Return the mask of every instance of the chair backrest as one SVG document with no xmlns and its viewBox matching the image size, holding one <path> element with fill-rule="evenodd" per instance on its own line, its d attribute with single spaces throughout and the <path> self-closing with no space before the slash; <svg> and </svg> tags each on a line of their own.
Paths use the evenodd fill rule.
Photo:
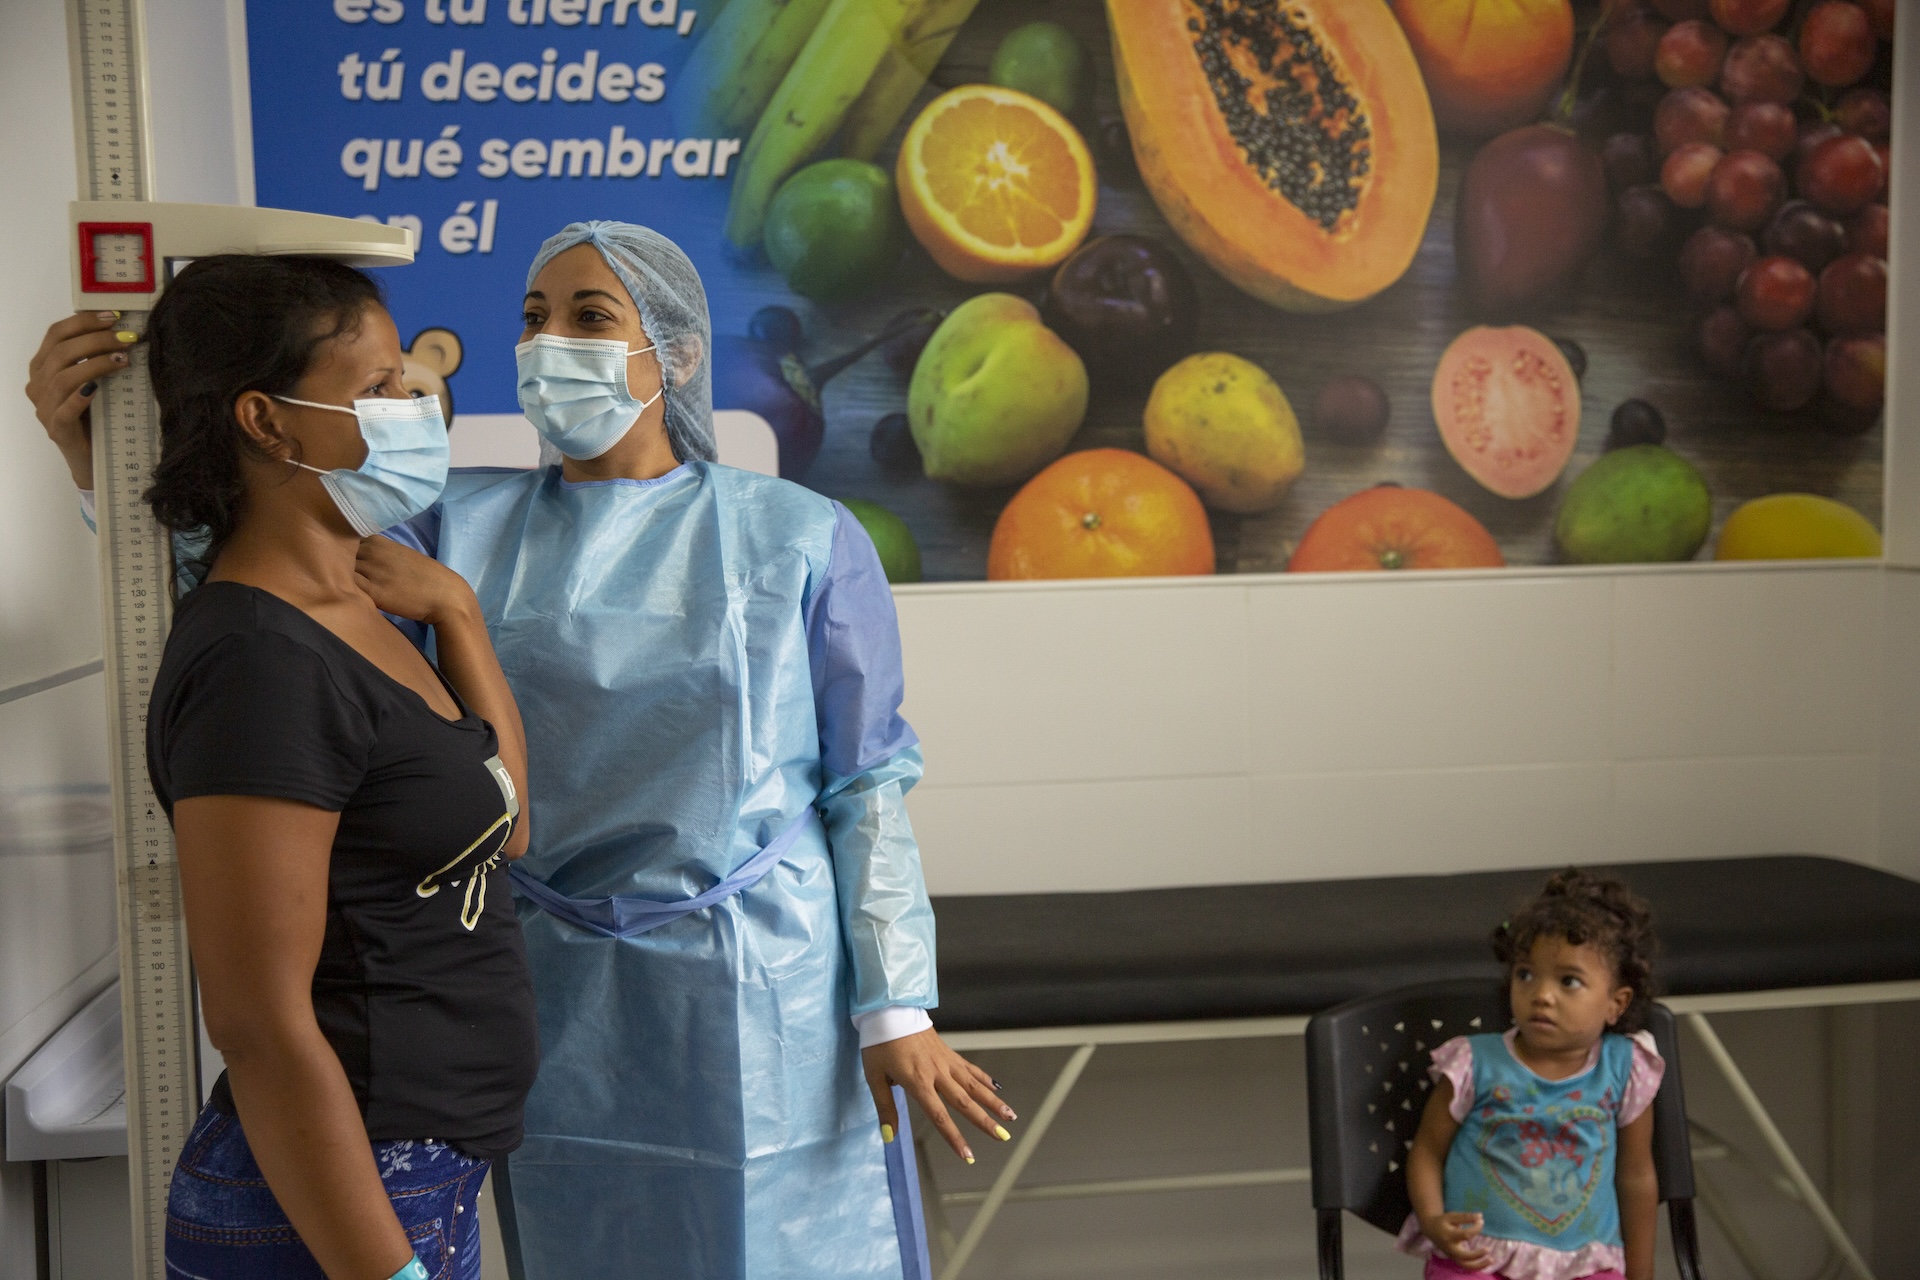
<svg viewBox="0 0 1920 1280">
<path fill-rule="evenodd" d="M 1431 1050 L 1454 1036 L 1504 1030 L 1509 1023 L 1504 989 L 1495 981 L 1463 980 L 1406 987 L 1350 1002 L 1312 1017 L 1306 1031 L 1313 1202 L 1317 1209 L 1346 1209 L 1386 1232 L 1397 1233 L 1410 1211 L 1403 1168 L 1431 1087 L 1427 1072 Z"/>
<path fill-rule="evenodd" d="M 1468 979 L 1401 988 L 1344 1004 L 1311 1018 L 1306 1032 L 1313 1202 L 1318 1209 L 1346 1209 L 1390 1234 L 1398 1232 L 1411 1209 L 1405 1185 L 1405 1162 L 1432 1086 L 1427 1073 L 1432 1049 L 1454 1036 L 1503 1031 L 1511 1024 L 1504 984 Z M 1693 1184 L 1674 1016 L 1663 1006 L 1653 1005 L 1647 1024 L 1668 1067 L 1655 1106 L 1655 1161 L 1662 1200 L 1692 1198 Z"/>
<path fill-rule="evenodd" d="M 1646 1029 L 1652 1034 L 1665 1065 L 1660 1091 L 1654 1102 L 1654 1158 L 1661 1201 L 1691 1200 L 1695 1194 L 1694 1174 L 1683 1084 L 1681 1077 L 1677 1022 L 1672 1010 L 1655 1002 L 1647 1010 Z"/>
</svg>

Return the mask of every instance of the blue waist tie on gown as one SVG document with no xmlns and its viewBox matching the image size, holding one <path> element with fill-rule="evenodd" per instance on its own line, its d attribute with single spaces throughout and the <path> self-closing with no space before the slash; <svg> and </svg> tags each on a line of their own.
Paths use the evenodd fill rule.
<svg viewBox="0 0 1920 1280">
<path fill-rule="evenodd" d="M 455 473 L 440 508 L 394 535 L 434 554 L 473 584 L 528 730 L 533 848 L 516 866 L 527 943 L 539 1005 L 542 1070 L 528 1103 L 525 1143 L 509 1162 L 516 1224 L 528 1280 L 574 1275 L 761 1280 L 917 1277 L 922 1259 L 905 1257 L 890 1184 L 913 1176 L 904 1141 L 882 1145 L 851 1016 L 893 1006 L 935 1006 L 934 928 L 903 798 L 922 772 L 916 737 L 898 714 L 903 685 L 892 600 L 870 541 L 843 507 L 785 482 L 696 461 L 655 480 L 566 484 L 558 471 Z"/>
</svg>

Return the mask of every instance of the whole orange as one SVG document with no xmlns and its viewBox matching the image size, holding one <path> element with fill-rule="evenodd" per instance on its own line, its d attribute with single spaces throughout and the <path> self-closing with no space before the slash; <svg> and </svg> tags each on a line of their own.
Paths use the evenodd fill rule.
<svg viewBox="0 0 1920 1280">
<path fill-rule="evenodd" d="M 1487 136 L 1536 119 L 1567 73 L 1573 50 L 1574 17 L 1569 0 L 1395 0 L 1394 7 L 1426 81 L 1436 120 L 1442 129 Z"/>
<path fill-rule="evenodd" d="M 1190 575 L 1214 573 L 1214 547 L 1206 514 L 1198 495 L 1176 474 L 1145 456 L 1122 449 L 1102 448 L 1067 454 L 1036 474 L 1007 504 L 996 523 L 989 548 L 987 577 L 991 580 Z"/>
<path fill-rule="evenodd" d="M 1495 539 L 1476 518 L 1443 496 L 1430 491 L 1387 484 L 1353 494 L 1323 511 L 1304 532 L 1287 566 L 1291 572 L 1446 569 L 1505 566 L 1504 558 Z"/>
</svg>

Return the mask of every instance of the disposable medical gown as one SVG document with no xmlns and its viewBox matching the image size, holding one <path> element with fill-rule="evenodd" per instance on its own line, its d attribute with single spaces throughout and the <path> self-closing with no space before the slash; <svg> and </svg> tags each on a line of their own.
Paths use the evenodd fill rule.
<svg viewBox="0 0 1920 1280">
<path fill-rule="evenodd" d="M 528 1280 L 562 1276 L 826 1280 L 903 1274 L 876 1113 L 863 1079 L 851 1014 L 936 1003 L 934 929 L 903 797 L 922 772 L 916 737 L 898 713 L 903 686 L 892 600 L 871 542 L 843 507 L 784 482 L 695 460 L 656 480 L 565 483 L 559 471 L 455 473 L 439 508 L 412 526 L 421 545 L 473 583 L 528 729 L 533 847 L 519 866 L 574 900 L 629 895 L 672 902 L 711 890 L 811 808 L 818 812 L 764 879 L 718 904 L 634 937 L 611 939 L 525 905 L 521 908 L 538 999 L 542 1065 L 509 1177 Z"/>
</svg>

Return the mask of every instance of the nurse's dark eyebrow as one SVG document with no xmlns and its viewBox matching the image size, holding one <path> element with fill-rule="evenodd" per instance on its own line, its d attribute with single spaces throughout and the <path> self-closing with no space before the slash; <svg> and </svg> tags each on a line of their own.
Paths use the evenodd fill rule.
<svg viewBox="0 0 1920 1280">
<path fill-rule="evenodd" d="M 619 305 L 621 300 L 609 292 L 602 290 L 589 288 L 576 291 L 572 296 L 572 300 L 579 301 L 592 297 L 600 297 Z"/>
</svg>

